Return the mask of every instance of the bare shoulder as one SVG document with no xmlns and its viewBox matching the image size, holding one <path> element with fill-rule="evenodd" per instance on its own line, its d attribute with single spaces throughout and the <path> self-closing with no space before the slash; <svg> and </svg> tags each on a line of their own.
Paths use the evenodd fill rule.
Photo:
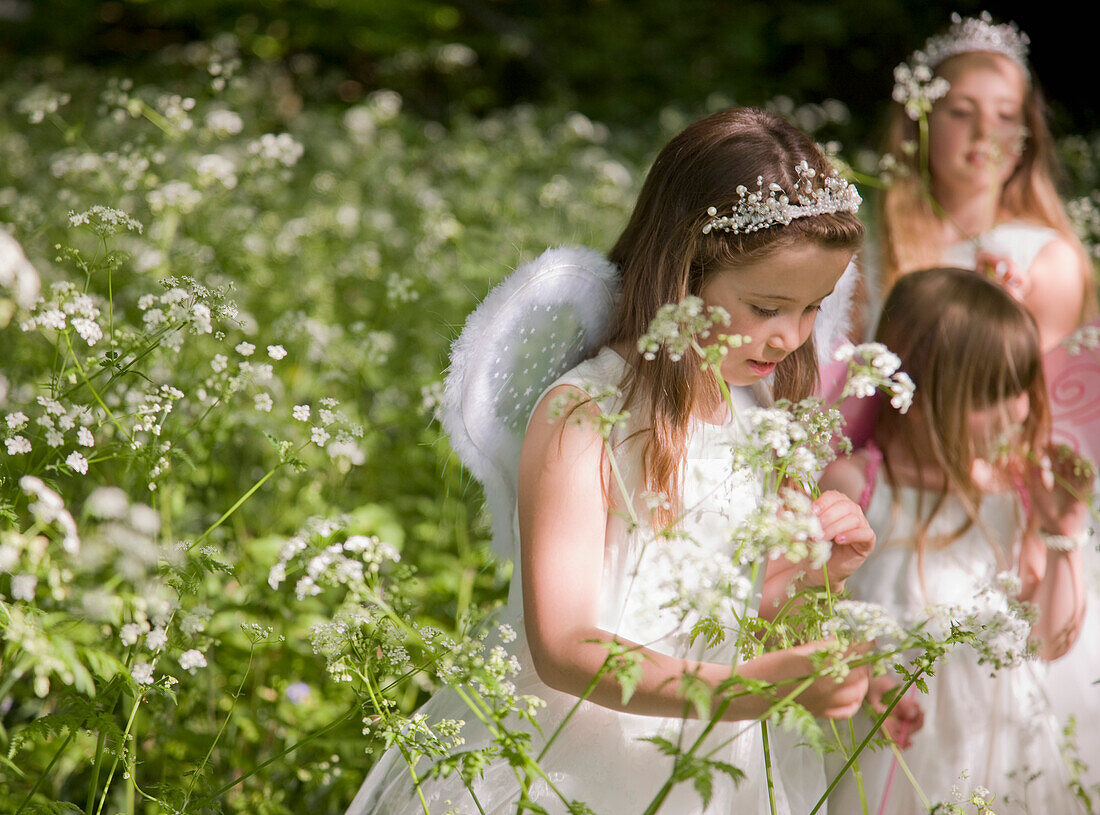
<svg viewBox="0 0 1100 815">
<path fill-rule="evenodd" d="M 1086 287 L 1085 271 L 1079 252 L 1069 241 L 1059 237 L 1051 241 L 1038 253 L 1028 271 L 1031 284 L 1023 300 L 1039 326 L 1043 347 L 1048 348 L 1077 328 L 1084 302 Z"/>
<path fill-rule="evenodd" d="M 846 495 L 853 500 L 858 502 L 862 496 L 867 482 L 867 469 L 869 454 L 864 450 L 857 450 L 849 456 L 839 458 L 828 465 L 823 473 L 819 483 L 822 490 L 836 490 Z"/>
<path fill-rule="evenodd" d="M 538 482 L 548 477 L 554 478 L 570 473 L 573 480 L 585 479 L 585 471 L 593 471 L 598 481 L 603 449 L 603 440 L 598 428 L 599 407 L 578 387 L 566 384 L 555 387 L 544 396 L 533 412 L 525 433 L 520 462 L 520 491 L 522 500 L 525 485 Z"/>
</svg>

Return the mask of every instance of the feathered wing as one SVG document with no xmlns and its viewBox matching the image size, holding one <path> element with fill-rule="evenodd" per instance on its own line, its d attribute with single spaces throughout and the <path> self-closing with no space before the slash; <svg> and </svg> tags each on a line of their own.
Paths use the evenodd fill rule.
<svg viewBox="0 0 1100 815">
<path fill-rule="evenodd" d="M 814 325 L 814 337 L 819 366 L 822 369 L 830 359 L 837 347 L 849 339 L 855 296 L 861 274 L 854 258 L 846 268 L 833 291 L 822 303 L 821 308 Z"/>
<path fill-rule="evenodd" d="M 459 459 L 483 486 L 492 520 L 493 549 L 498 558 L 516 557 L 513 523 L 520 451 L 528 420 L 541 395 L 554 380 L 589 356 L 606 341 L 619 289 L 618 269 L 600 253 L 588 248 L 561 247 L 549 250 L 525 264 L 494 288 L 468 319 L 453 348 L 445 382 L 441 422 Z"/>
</svg>

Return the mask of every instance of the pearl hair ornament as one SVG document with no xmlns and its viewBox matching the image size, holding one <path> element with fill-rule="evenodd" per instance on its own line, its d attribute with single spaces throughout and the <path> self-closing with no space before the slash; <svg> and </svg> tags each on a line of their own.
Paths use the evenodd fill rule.
<svg viewBox="0 0 1100 815">
<path fill-rule="evenodd" d="M 815 189 L 813 181 L 818 173 L 804 160 L 795 167 L 797 177 L 794 194 L 794 204 L 781 186 L 773 182 L 768 184 L 766 191 L 763 176 L 757 177 L 757 190 L 751 191 L 742 184 L 735 189 L 738 199 L 729 215 L 718 216 L 717 207 L 709 207 L 706 214 L 712 218 L 701 228 L 704 235 L 716 230 L 737 234 L 749 233 L 779 225 L 787 225 L 794 219 L 841 212 L 857 213 L 862 200 L 855 186 L 832 170 L 822 178 L 822 186 Z"/>
<path fill-rule="evenodd" d="M 976 18 L 962 18 L 957 12 L 951 15 L 952 23 L 945 33 L 932 36 L 927 40 L 923 49 L 914 54 L 914 61 L 924 63 L 933 68 L 950 57 L 965 53 L 978 52 L 992 52 L 1001 54 L 1014 60 L 1028 76 L 1027 59 L 1030 41 L 1028 36 L 1019 30 L 1015 23 L 994 24 L 989 13 L 984 11 Z"/>
</svg>

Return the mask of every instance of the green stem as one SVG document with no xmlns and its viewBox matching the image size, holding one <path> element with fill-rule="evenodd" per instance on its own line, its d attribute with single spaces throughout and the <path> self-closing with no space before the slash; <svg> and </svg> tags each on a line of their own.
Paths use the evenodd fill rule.
<svg viewBox="0 0 1100 815">
<path fill-rule="evenodd" d="M 283 466 L 281 462 L 271 469 L 232 505 L 222 516 L 203 532 L 203 534 L 188 546 L 188 552 L 203 541 L 223 523 L 265 483 Z"/>
<path fill-rule="evenodd" d="M 764 758 L 766 782 L 767 786 L 769 802 L 769 807 L 771 815 L 778 815 L 777 808 L 772 767 L 770 746 L 767 721 L 761 722 L 761 732 Z"/>
<path fill-rule="evenodd" d="M 139 709 L 141 704 L 144 699 L 144 695 L 140 695 L 135 701 L 122 736 L 120 740 L 119 748 L 120 752 L 124 752 Z M 97 814 L 102 813 L 114 774 L 117 768 L 120 756 L 116 755 L 104 786 L 96 812 Z"/>
<path fill-rule="evenodd" d="M 861 770 L 858 761 L 852 767 L 853 776 L 856 782 L 858 792 L 860 801 L 862 815 L 869 815 L 868 808 Z M 838 730 L 835 719 L 830 719 L 829 722 L 835 741 L 847 760 L 850 755 Z M 848 722 L 852 749 L 855 750 L 856 742 L 853 721 L 849 718 Z"/>
<path fill-rule="evenodd" d="M 885 721 L 901 699 L 925 669 L 923 666 L 915 672 L 878 717 L 870 730 L 829 785 L 808 815 L 816 815 L 849 768 L 856 762 L 858 756 L 879 730 Z"/>
<path fill-rule="evenodd" d="M 98 735 L 97 742 L 96 751 L 93 764 L 94 768 L 92 781 L 89 788 L 85 811 L 87 815 L 92 813 L 97 792 L 105 742 L 105 731 L 101 729 Z"/>
<path fill-rule="evenodd" d="M 211 802 L 241 783 L 311 741 L 334 729 L 348 720 L 359 710 L 359 705 L 353 705 L 349 710 L 336 719 L 321 728 L 310 733 L 294 744 L 237 777 L 232 781 L 202 799 L 203 804 Z"/>
<path fill-rule="evenodd" d="M 20 815 L 30 802 L 50 771 L 57 762 L 75 736 L 77 731 L 71 728 L 69 734 L 56 752 L 47 766 L 38 777 L 34 785 L 24 798 L 14 815 Z"/>
<path fill-rule="evenodd" d="M 225 717 L 219 730 L 200 763 L 192 775 L 191 781 L 186 792 L 184 804 L 181 810 L 185 811 L 193 793 L 194 787 L 201 775 L 213 752 L 220 740 L 233 716 L 235 709 L 245 685 L 250 675 L 255 653 L 255 643 L 250 644 L 249 659 L 237 691 L 233 694 L 231 706 Z"/>
<path fill-rule="evenodd" d="M 898 765 L 906 776 L 914 790 L 922 802 L 922 807 L 927 810 L 931 809 L 932 804 L 926 795 L 905 761 L 897 744 L 892 741 L 890 746 Z"/>
<path fill-rule="evenodd" d="M 99 393 L 92 384 L 73 348 L 70 334 L 66 331 L 64 335 L 69 352 L 72 356 L 74 365 L 81 379 L 88 388 L 96 402 L 127 441 L 132 445 L 135 443 L 133 439 L 103 400 Z"/>
</svg>

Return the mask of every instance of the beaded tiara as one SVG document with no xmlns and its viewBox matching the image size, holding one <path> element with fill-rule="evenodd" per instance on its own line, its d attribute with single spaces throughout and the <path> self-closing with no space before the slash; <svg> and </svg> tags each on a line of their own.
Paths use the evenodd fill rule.
<svg viewBox="0 0 1100 815">
<path fill-rule="evenodd" d="M 737 234 L 753 232 L 779 225 L 786 225 L 798 218 L 841 212 L 856 213 L 862 200 L 856 188 L 845 179 L 840 178 L 834 169 L 822 178 L 822 186 L 815 189 L 813 182 L 817 172 L 804 160 L 795 167 L 797 178 L 794 191 L 795 203 L 777 183 L 768 183 L 766 191 L 763 176 L 757 177 L 757 190 L 751 191 L 742 184 L 735 189 L 738 199 L 730 214 L 719 216 L 716 207 L 709 207 L 706 214 L 712 218 L 701 228 L 704 235 L 716 230 Z"/>
<path fill-rule="evenodd" d="M 976 18 L 962 18 L 957 12 L 951 15 L 952 22 L 947 31 L 929 38 L 921 52 L 915 55 L 916 60 L 934 67 L 950 57 L 960 54 L 984 51 L 998 53 L 1008 57 L 1017 63 L 1028 76 L 1027 58 L 1030 40 L 1026 34 L 1020 31 L 1015 23 L 994 24 L 989 13 L 984 11 Z"/>
</svg>

